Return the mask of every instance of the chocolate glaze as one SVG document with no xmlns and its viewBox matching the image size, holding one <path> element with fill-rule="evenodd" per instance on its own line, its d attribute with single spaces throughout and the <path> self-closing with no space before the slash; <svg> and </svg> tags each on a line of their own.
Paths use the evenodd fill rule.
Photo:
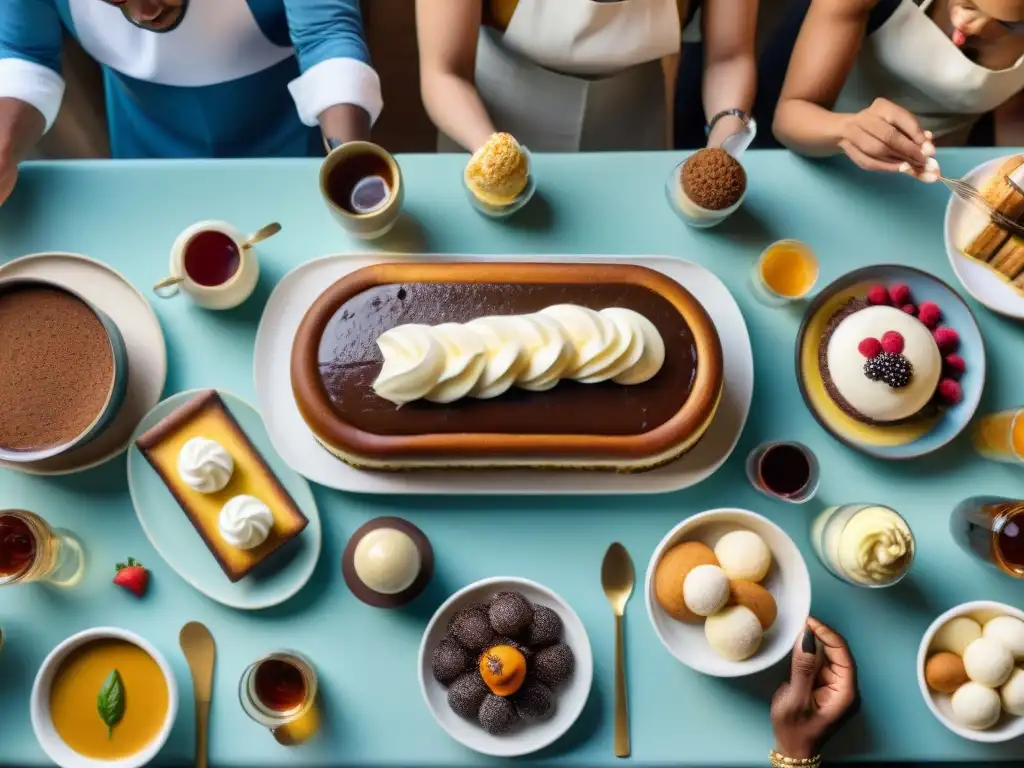
<svg viewBox="0 0 1024 768">
<path fill-rule="evenodd" d="M 698 363 L 694 337 L 684 318 L 670 302 L 645 286 L 626 284 L 575 285 L 563 284 L 417 283 L 379 285 L 362 291 L 341 305 L 328 322 L 319 343 L 320 377 L 333 408 L 340 418 L 366 432 L 382 435 L 414 435 L 426 433 L 451 433 L 639 435 L 663 424 L 678 412 L 692 391 Z M 375 341 L 384 331 L 406 323 L 466 322 L 482 316 L 531 313 L 559 303 L 571 303 L 597 310 L 615 306 L 633 309 L 648 318 L 662 335 L 667 351 L 664 367 L 650 381 L 637 385 L 561 383 L 550 391 L 534 393 L 514 388 L 492 400 L 463 399 L 447 405 L 418 401 L 398 408 L 371 390 L 383 362 Z"/>
</svg>

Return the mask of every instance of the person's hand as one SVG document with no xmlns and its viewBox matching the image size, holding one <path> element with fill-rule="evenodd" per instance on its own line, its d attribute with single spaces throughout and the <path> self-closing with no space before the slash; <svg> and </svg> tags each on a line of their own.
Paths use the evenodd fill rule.
<svg viewBox="0 0 1024 768">
<path fill-rule="evenodd" d="M 935 149 L 930 132 L 923 131 L 915 116 L 905 109 L 885 99 L 877 98 L 869 107 L 850 116 L 844 127 L 842 137 L 838 145 L 856 165 L 866 170 L 909 174 L 920 180 L 930 182 L 937 180 L 939 169 L 934 157 Z"/>
<path fill-rule="evenodd" d="M 807 759 L 819 754 L 824 743 L 843 722 L 856 711 L 859 701 L 855 661 L 843 637 L 814 618 L 809 618 L 805 630 L 797 640 L 792 655 L 790 681 L 780 687 L 772 700 L 771 717 L 776 743 L 775 749 L 782 755 L 796 759 Z"/>
</svg>

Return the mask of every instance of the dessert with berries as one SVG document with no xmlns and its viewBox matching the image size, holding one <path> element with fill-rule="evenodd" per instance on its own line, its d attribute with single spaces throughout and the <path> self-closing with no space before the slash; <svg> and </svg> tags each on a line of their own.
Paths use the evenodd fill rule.
<svg viewBox="0 0 1024 768">
<path fill-rule="evenodd" d="M 955 330 L 942 325 L 942 311 L 934 302 L 915 303 L 907 285 L 872 286 L 863 297 L 854 297 L 830 318 L 818 347 L 818 364 L 829 396 L 841 410 L 861 422 L 874 425 L 889 425 L 934 415 L 944 406 L 954 405 L 962 399 L 959 379 L 965 373 L 964 359 L 957 354 L 959 338 Z"/>
<path fill-rule="evenodd" d="M 476 721 L 491 735 L 505 734 L 525 721 L 548 717 L 554 709 L 554 691 L 573 674 L 574 656 L 570 647 L 561 641 L 562 623 L 557 613 L 546 606 L 533 605 L 519 592 L 503 592 L 494 596 L 488 604 L 471 605 L 455 613 L 448 626 L 447 635 L 433 651 L 432 670 L 435 680 L 447 688 L 449 707 L 462 717 Z"/>
</svg>

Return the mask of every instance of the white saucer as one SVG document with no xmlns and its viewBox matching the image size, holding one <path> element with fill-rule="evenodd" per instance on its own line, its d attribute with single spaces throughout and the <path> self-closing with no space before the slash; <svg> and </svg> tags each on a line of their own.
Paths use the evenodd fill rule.
<svg viewBox="0 0 1024 768">
<path fill-rule="evenodd" d="M 994 312 L 1017 319 L 1024 319 L 1024 294 L 1017 291 L 991 269 L 980 262 L 964 255 L 957 245 L 962 242 L 964 227 L 972 210 L 969 204 L 951 193 L 944 219 L 944 238 L 947 252 L 953 271 L 967 292 L 976 300 Z M 1001 165 L 1010 156 L 1002 156 L 984 163 L 976 167 L 963 176 L 963 180 L 977 187 Z"/>
<path fill-rule="evenodd" d="M 68 287 L 99 308 L 116 323 L 124 339 L 129 361 L 128 383 L 124 403 L 108 428 L 93 440 L 65 454 L 35 462 L 22 464 L 0 461 L 0 466 L 32 474 L 57 475 L 80 472 L 97 466 L 125 452 L 135 427 L 146 413 L 159 402 L 167 374 L 167 357 L 164 336 L 158 320 L 147 299 L 124 276 L 105 264 L 85 256 L 68 253 L 45 253 L 20 257 L 0 267 L 0 278 L 25 277 L 43 279 Z"/>
<path fill-rule="evenodd" d="M 280 280 L 267 302 L 257 333 L 254 354 L 254 376 L 258 403 L 274 447 L 293 469 L 316 483 L 341 490 L 364 493 L 453 494 L 590 494 L 667 492 L 687 488 L 707 478 L 723 464 L 736 445 L 750 411 L 754 375 L 751 342 L 741 311 L 725 285 L 710 271 L 694 263 L 672 257 L 532 255 L 528 256 L 422 256 L 417 261 L 615 262 L 645 266 L 664 273 L 688 289 L 705 307 L 718 329 L 723 349 L 725 389 L 716 417 L 704 437 L 694 449 L 676 461 L 646 473 L 623 474 L 576 470 L 443 470 L 388 473 L 359 470 L 344 463 L 322 447 L 307 428 L 293 399 L 290 376 L 291 349 L 298 325 L 313 301 L 331 284 L 354 270 L 384 261 L 408 261 L 408 257 L 354 254 L 330 256 L 303 264 Z"/>
</svg>

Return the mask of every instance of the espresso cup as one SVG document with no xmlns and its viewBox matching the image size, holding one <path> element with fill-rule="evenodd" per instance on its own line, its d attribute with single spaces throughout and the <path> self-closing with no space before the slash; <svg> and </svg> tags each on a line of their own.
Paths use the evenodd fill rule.
<svg viewBox="0 0 1024 768">
<path fill-rule="evenodd" d="M 280 232 L 280 224 L 273 223 L 248 236 L 230 224 L 220 221 L 201 221 L 187 228 L 176 238 L 170 253 L 170 275 L 154 285 L 153 291 L 162 298 L 169 298 L 182 291 L 201 307 L 218 310 L 228 309 L 238 306 L 252 294 L 259 279 L 259 264 L 253 245 Z"/>
<path fill-rule="evenodd" d="M 400 215 L 404 194 L 401 171 L 394 157 L 378 145 L 363 141 L 351 141 L 336 146 L 326 157 L 321 167 L 319 179 L 321 193 L 330 211 L 349 233 L 359 238 L 369 240 L 383 236 L 393 228 Z"/>
</svg>

